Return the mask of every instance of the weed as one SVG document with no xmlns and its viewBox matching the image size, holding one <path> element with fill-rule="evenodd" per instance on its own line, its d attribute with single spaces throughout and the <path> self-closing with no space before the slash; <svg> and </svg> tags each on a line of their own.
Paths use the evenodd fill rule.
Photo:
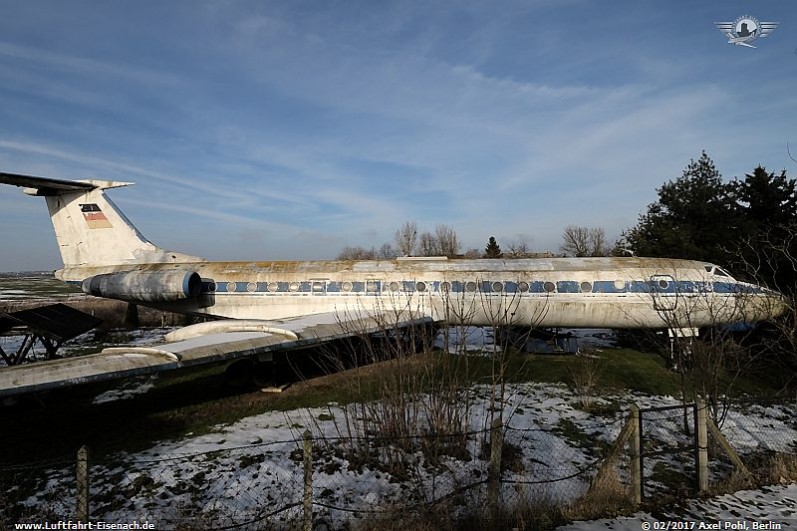
<svg viewBox="0 0 797 531">
<path fill-rule="evenodd" d="M 577 357 L 575 362 L 569 366 L 568 371 L 572 386 L 577 396 L 577 400 L 580 406 L 585 409 L 589 408 L 595 401 L 595 393 L 601 376 L 605 369 L 604 363 L 602 359 L 594 355 L 583 353 Z"/>
<path fill-rule="evenodd" d="M 572 519 L 587 520 L 603 517 L 613 516 L 630 512 L 633 508 L 628 489 L 623 483 L 618 474 L 616 467 L 612 466 L 603 469 L 603 473 L 594 479 L 587 493 L 572 504 L 569 508 L 568 514 Z"/>
</svg>

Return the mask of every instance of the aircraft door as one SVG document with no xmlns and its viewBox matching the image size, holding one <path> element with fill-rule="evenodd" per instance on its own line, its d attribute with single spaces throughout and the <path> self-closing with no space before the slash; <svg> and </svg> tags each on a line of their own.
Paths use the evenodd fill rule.
<svg viewBox="0 0 797 531">
<path fill-rule="evenodd" d="M 654 309 L 658 311 L 671 311 L 676 308 L 678 299 L 675 279 L 669 275 L 653 275 L 650 280 L 651 290 L 651 294 L 653 298 Z"/>
</svg>

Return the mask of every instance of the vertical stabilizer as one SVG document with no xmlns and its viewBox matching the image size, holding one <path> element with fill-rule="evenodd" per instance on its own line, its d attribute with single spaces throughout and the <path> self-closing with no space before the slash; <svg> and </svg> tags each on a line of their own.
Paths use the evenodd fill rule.
<svg viewBox="0 0 797 531">
<path fill-rule="evenodd" d="M 25 187 L 25 193 L 45 197 L 65 268 L 132 264 L 195 262 L 204 260 L 193 256 L 172 252 L 159 248 L 144 238 L 132 224 L 104 193 L 105 189 L 130 185 L 134 183 L 106 181 L 67 181 L 26 176 L 4 173 L 0 173 L 0 182 Z"/>
</svg>

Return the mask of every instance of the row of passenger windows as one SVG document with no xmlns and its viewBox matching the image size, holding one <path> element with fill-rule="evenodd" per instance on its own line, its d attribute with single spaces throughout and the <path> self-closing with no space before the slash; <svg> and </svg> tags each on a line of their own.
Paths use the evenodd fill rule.
<svg viewBox="0 0 797 531">
<path fill-rule="evenodd" d="M 557 284 L 550 281 L 536 282 L 533 289 L 529 282 L 504 282 L 500 281 L 486 282 L 469 281 L 452 283 L 447 281 L 438 283 L 394 281 L 384 283 L 371 280 L 363 282 L 334 282 L 320 281 L 298 282 L 260 282 L 229 282 L 218 285 L 214 282 L 205 281 L 205 289 L 209 292 L 223 291 L 230 292 L 312 292 L 316 293 L 329 292 L 362 292 L 375 293 L 380 291 L 393 292 L 409 291 L 426 292 L 435 289 L 435 285 L 440 292 L 465 292 L 474 293 L 478 291 L 498 293 L 507 292 L 538 292 L 553 293 L 557 291 Z M 593 291 L 593 283 L 586 281 L 578 283 L 574 281 L 560 282 L 559 291 L 571 293 L 576 292 L 589 293 Z M 627 285 L 624 281 L 617 280 L 609 283 L 604 282 L 599 291 L 624 291 Z M 662 279 L 658 284 L 658 288 L 664 290 L 669 289 L 669 283 Z"/>
</svg>

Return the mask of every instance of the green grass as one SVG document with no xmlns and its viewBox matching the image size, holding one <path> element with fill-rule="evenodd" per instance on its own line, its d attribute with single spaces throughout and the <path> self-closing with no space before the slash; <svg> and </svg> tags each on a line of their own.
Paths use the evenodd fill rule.
<svg viewBox="0 0 797 531">
<path fill-rule="evenodd" d="M 656 355 L 643 353 L 632 349 L 606 349 L 598 354 L 604 361 L 604 369 L 599 383 L 603 389 L 640 391 L 655 394 L 675 394 L 679 392 L 680 386 L 678 375 L 666 368 L 662 358 Z M 507 379 L 512 382 L 537 382 L 570 383 L 570 372 L 580 360 L 576 357 L 571 355 L 526 355 L 514 353 L 510 355 L 506 370 Z M 492 364 L 490 360 L 485 358 L 474 358 L 469 362 L 473 381 L 488 380 Z"/>
</svg>

